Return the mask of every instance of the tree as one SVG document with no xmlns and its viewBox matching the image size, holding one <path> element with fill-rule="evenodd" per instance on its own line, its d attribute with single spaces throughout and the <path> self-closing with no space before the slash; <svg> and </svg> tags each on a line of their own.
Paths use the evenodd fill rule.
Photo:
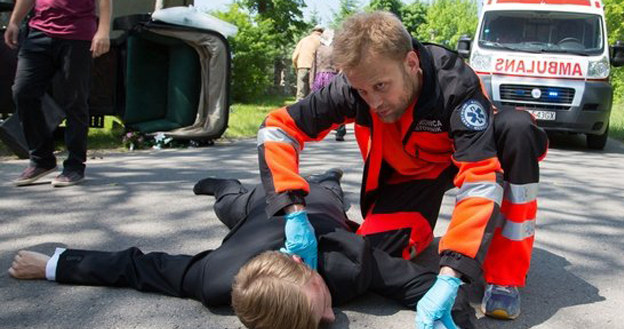
<svg viewBox="0 0 624 329">
<path fill-rule="evenodd" d="M 412 35 L 412 36 L 417 37 L 417 31 L 419 26 L 423 25 L 426 21 L 427 17 L 428 5 L 422 2 L 416 1 L 408 5 L 403 6 L 400 11 L 400 16 L 403 23 L 406 28 Z"/>
<path fill-rule="evenodd" d="M 624 3 L 620 0 L 605 0 L 605 15 L 607 27 L 608 36 L 609 40 L 609 44 L 615 43 L 615 41 L 620 40 L 624 41 L 624 24 L 622 19 L 624 16 Z"/>
<path fill-rule="evenodd" d="M 470 0 L 437 0 L 428 9 L 425 23 L 418 26 L 417 31 L 417 38 L 422 41 L 428 41 L 438 43 L 450 48 L 454 49 L 460 37 L 465 34 L 474 35 L 478 21 L 477 12 L 477 6 L 475 2 Z"/>
<path fill-rule="evenodd" d="M 367 10 L 373 11 L 378 10 L 383 10 L 388 11 L 394 13 L 397 17 L 401 17 L 401 10 L 404 4 L 399 0 L 372 0 L 369 4 Z"/>
<path fill-rule="evenodd" d="M 241 3 L 245 8 L 249 9 L 252 14 L 256 13 L 259 20 L 269 20 L 271 26 L 268 32 L 280 36 L 281 43 L 285 45 L 295 41 L 294 38 L 298 31 L 305 30 L 308 26 L 303 20 L 302 8 L 306 7 L 305 0 L 242 0 Z"/>
<path fill-rule="evenodd" d="M 321 18 L 319 13 L 316 7 L 314 7 L 310 12 L 309 17 L 309 21 L 308 19 L 307 23 L 309 27 L 313 27 L 318 25 L 322 25 Z"/>
<path fill-rule="evenodd" d="M 273 28 L 268 19 L 255 22 L 253 17 L 247 12 L 241 9 L 240 4 L 234 2 L 226 12 L 212 12 L 213 15 L 238 27 L 238 32 L 235 36 L 228 39 L 233 53 L 232 68 L 232 98 L 236 101 L 248 101 L 263 95 L 272 84 L 273 73 L 272 69 L 275 58 L 279 56 L 279 47 L 275 47 L 275 41 L 272 35 L 266 31 Z"/>
<path fill-rule="evenodd" d="M 619 40 L 624 41 L 624 24 L 622 21 L 622 17 L 624 17 L 624 3 L 620 0 L 605 0 L 605 15 L 607 27 L 609 46 Z M 612 72 L 611 81 L 614 88 L 615 103 L 622 103 L 624 100 L 624 67 L 616 68 L 612 68 Z"/>
<path fill-rule="evenodd" d="M 234 0 L 225 12 L 212 12 L 215 16 L 237 26 L 239 30 L 236 36 L 229 38 L 233 56 L 232 67 L 232 98 L 237 101 L 248 101 L 276 90 L 272 87 L 279 87 L 284 69 L 290 66 L 290 55 L 300 36 L 309 31 L 310 27 L 309 23 L 304 22 L 301 8 L 306 6 L 304 0 Z"/>
<path fill-rule="evenodd" d="M 330 25 L 334 28 L 338 28 L 346 18 L 357 12 L 360 6 L 358 0 L 340 0 L 340 6 L 338 12 L 333 12 L 333 23 Z"/>
</svg>

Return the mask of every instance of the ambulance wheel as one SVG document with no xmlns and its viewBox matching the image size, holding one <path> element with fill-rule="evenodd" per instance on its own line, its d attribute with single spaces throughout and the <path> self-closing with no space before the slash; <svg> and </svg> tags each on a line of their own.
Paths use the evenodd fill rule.
<svg viewBox="0 0 624 329">
<path fill-rule="evenodd" d="M 603 150 L 608 140 L 608 136 L 609 126 L 608 126 L 603 134 L 587 134 L 586 139 L 588 148 L 598 150 Z"/>
</svg>

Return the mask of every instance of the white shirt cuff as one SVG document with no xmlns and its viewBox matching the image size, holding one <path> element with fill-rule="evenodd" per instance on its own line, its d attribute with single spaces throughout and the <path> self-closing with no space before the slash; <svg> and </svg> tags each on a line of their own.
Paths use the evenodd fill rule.
<svg viewBox="0 0 624 329">
<path fill-rule="evenodd" d="M 48 261 L 46 265 L 46 279 L 50 281 L 55 281 L 56 279 L 56 271 L 59 259 L 59 257 L 65 250 L 66 252 L 66 248 L 58 248 L 58 246 L 55 250 L 54 254 L 52 256 Z"/>
</svg>

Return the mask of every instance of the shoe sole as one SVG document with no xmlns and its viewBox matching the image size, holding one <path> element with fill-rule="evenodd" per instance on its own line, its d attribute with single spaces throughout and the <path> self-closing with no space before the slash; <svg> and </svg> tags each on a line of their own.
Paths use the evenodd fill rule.
<svg viewBox="0 0 624 329">
<path fill-rule="evenodd" d="M 509 315 L 507 311 L 500 309 L 496 309 L 490 312 L 486 312 L 482 307 L 482 312 L 487 316 L 498 319 L 507 320 L 511 320 L 516 319 L 519 315 L 520 314 L 516 314 L 512 316 Z"/>
<path fill-rule="evenodd" d="M 25 186 L 30 185 L 34 183 L 45 176 L 48 175 L 57 170 L 57 166 L 53 168 L 48 170 L 34 177 L 27 179 L 14 181 L 15 186 Z"/>
<path fill-rule="evenodd" d="M 51 184 L 54 187 L 65 187 L 69 186 L 76 185 L 84 181 L 84 177 L 80 179 L 75 181 L 67 182 L 62 182 L 53 180 Z"/>
</svg>

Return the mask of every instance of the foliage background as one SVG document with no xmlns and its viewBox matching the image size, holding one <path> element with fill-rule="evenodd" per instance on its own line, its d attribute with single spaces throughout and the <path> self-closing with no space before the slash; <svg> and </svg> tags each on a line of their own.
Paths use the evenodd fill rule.
<svg viewBox="0 0 624 329">
<path fill-rule="evenodd" d="M 294 88 L 294 73 L 290 59 L 291 54 L 298 40 L 309 33 L 310 29 L 319 22 L 318 13 L 314 13 L 305 21 L 301 9 L 306 7 L 305 0 L 236 0 L 224 11 L 213 11 L 212 14 L 239 27 L 239 33 L 230 39 L 233 55 L 233 101 L 238 102 L 249 103 L 263 95 L 291 94 Z M 473 36 L 478 22 L 476 0 L 435 0 L 430 2 L 391 0 L 371 0 L 368 5 L 363 7 L 359 0 L 339 0 L 339 9 L 332 14 L 332 22 L 329 27 L 336 28 L 350 15 L 358 11 L 387 10 L 396 14 L 403 22 L 410 33 L 421 41 L 438 43 L 454 50 L 459 38 L 464 34 Z M 605 0 L 606 19 L 609 36 L 609 45 L 614 44 L 616 40 L 624 40 L 624 0 Z M 615 103 L 619 105 L 624 99 L 624 68 L 613 68 L 612 81 L 615 88 Z"/>
<path fill-rule="evenodd" d="M 624 42 L 624 1 L 620 0 L 605 0 L 605 12 L 607 27 L 609 45 L 613 45 L 618 40 Z M 612 68 L 612 83 L 614 87 L 614 103 L 619 104 L 624 103 L 624 67 L 616 68 Z"/>
</svg>

